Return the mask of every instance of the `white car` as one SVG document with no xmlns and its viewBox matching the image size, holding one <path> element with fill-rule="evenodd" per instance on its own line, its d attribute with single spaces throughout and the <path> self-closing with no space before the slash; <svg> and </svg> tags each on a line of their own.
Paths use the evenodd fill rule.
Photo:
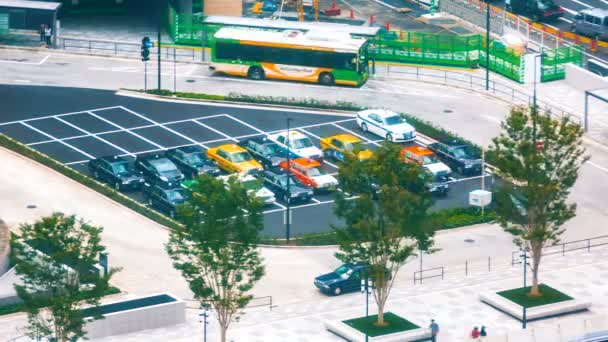
<svg viewBox="0 0 608 342">
<path fill-rule="evenodd" d="M 237 181 L 242 184 L 248 193 L 254 193 L 255 196 L 263 201 L 266 205 L 273 204 L 276 200 L 274 193 L 265 187 L 260 184 L 262 184 L 258 179 L 251 175 L 243 173 L 228 175 L 216 177 L 224 181 L 227 185 L 230 177 L 237 177 Z"/>
<path fill-rule="evenodd" d="M 408 123 L 406 121 L 401 115 L 392 111 L 379 109 L 363 110 L 357 114 L 356 122 L 363 132 L 369 132 L 393 142 L 406 142 L 413 141 L 416 136 L 416 131 L 414 127 Z"/>
<path fill-rule="evenodd" d="M 278 133 L 268 135 L 267 139 L 274 142 L 283 148 L 287 149 L 289 143 L 289 149 L 291 153 L 298 157 L 313 159 L 319 161 L 323 161 L 323 152 L 313 144 L 309 137 L 297 131 L 289 131 L 289 137 L 287 137 L 287 131 L 282 131 Z"/>
</svg>

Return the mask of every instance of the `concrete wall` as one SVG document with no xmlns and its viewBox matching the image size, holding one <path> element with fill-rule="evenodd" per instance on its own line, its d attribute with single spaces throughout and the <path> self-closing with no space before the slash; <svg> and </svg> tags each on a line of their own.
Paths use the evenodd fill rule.
<svg viewBox="0 0 608 342">
<path fill-rule="evenodd" d="M 104 319 L 87 322 L 84 330 L 87 332 L 86 337 L 90 339 L 102 338 L 104 337 L 130 333 L 148 329 L 152 329 L 184 323 L 186 306 L 185 302 L 178 299 L 174 302 L 167 303 L 135 309 L 112 313 L 104 315 Z"/>
<path fill-rule="evenodd" d="M 570 63 L 565 66 L 566 77 L 565 80 L 568 84 L 577 89 L 582 91 L 589 90 L 593 90 L 597 89 L 608 88 L 608 78 L 602 77 L 598 75 L 580 67 Z"/>
<path fill-rule="evenodd" d="M 242 0 L 204 0 L 204 16 L 214 15 L 237 16 L 243 16 L 243 5 Z"/>
</svg>

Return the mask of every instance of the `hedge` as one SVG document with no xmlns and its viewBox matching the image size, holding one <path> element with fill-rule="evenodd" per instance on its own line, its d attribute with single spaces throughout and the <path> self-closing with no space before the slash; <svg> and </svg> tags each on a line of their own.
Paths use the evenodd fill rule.
<svg viewBox="0 0 608 342">
<path fill-rule="evenodd" d="M 334 102 L 324 101 L 308 98 L 285 97 L 265 96 L 253 96 L 232 92 L 227 95 L 216 95 L 200 93 L 182 92 L 174 92 L 164 89 L 158 90 L 154 89 L 147 92 L 147 93 L 164 96 L 174 96 L 182 98 L 219 101 L 228 101 L 261 104 L 296 106 L 317 109 L 324 109 L 348 111 L 358 111 L 367 109 L 367 108 L 351 102 L 339 101 Z M 453 141 L 468 145 L 479 152 L 481 147 L 455 134 L 435 125 L 428 121 L 420 119 L 410 114 L 400 113 L 406 120 L 415 127 L 418 132 L 438 141 L 446 142 Z M 142 89 L 137 91 L 144 92 Z"/>
<path fill-rule="evenodd" d="M 475 207 L 444 209 L 430 213 L 430 218 L 435 220 L 440 223 L 436 230 L 443 230 L 483 223 L 493 222 L 496 218 L 494 210 L 490 207 L 486 208 L 483 217 L 480 209 Z M 327 233 L 316 233 L 297 235 L 290 241 L 290 245 L 309 246 L 338 245 L 337 235 L 333 232 Z M 285 245 L 285 239 L 273 238 L 263 238 L 260 244 L 273 245 Z"/>
<path fill-rule="evenodd" d="M 27 157 L 48 167 L 94 190 L 148 218 L 168 227 L 175 228 L 179 226 L 178 223 L 161 214 L 122 194 L 110 187 L 97 181 L 92 178 L 53 159 L 3 134 L 0 134 L 0 146 L 8 149 Z"/>
</svg>

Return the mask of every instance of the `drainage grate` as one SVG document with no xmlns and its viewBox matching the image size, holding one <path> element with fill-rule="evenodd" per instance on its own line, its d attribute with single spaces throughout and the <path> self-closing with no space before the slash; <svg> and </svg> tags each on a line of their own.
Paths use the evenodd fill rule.
<svg viewBox="0 0 608 342">
<path fill-rule="evenodd" d="M 445 113 L 453 113 L 453 110 L 449 109 L 446 109 L 442 111 Z"/>
<path fill-rule="evenodd" d="M 470 243 L 474 243 L 476 241 L 473 239 L 465 239 L 464 242 Z"/>
<path fill-rule="evenodd" d="M 33 209 L 37 208 L 37 205 L 33 204 L 30 204 L 25 207 L 29 209 Z"/>
<path fill-rule="evenodd" d="M 193 83 L 196 81 L 192 79 L 189 79 L 185 81 L 188 83 Z"/>
</svg>

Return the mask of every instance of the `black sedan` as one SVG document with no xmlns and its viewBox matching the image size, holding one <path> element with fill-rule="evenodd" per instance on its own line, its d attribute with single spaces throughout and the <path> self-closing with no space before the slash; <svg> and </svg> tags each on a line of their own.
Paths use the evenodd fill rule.
<svg viewBox="0 0 608 342">
<path fill-rule="evenodd" d="M 257 137 L 239 142 L 238 145 L 244 148 L 259 162 L 266 168 L 278 167 L 282 161 L 286 160 L 286 151 L 280 146 L 264 137 Z"/>
<path fill-rule="evenodd" d="M 205 151 L 201 146 L 187 146 L 167 150 L 164 155 L 173 162 L 180 170 L 183 173 L 188 177 L 193 178 L 199 175 L 206 174 L 216 176 L 220 174 L 220 170 L 215 163 L 207 158 Z"/>
<path fill-rule="evenodd" d="M 316 277 L 314 281 L 315 286 L 322 292 L 326 294 L 339 295 L 343 293 L 357 291 L 361 289 L 361 281 L 364 277 L 364 273 L 366 266 L 362 264 L 344 264 L 335 270 L 335 271 Z"/>
<path fill-rule="evenodd" d="M 277 198 L 282 198 L 284 202 L 288 202 L 292 203 L 299 202 L 309 202 L 313 195 L 313 190 L 300 182 L 293 176 L 288 176 L 286 172 L 280 169 L 264 170 L 263 175 L 264 181 L 268 188 L 275 193 Z M 288 177 L 289 177 L 289 192 L 287 189 L 287 185 Z"/>
<path fill-rule="evenodd" d="M 159 154 L 145 154 L 138 156 L 135 162 L 135 169 L 141 173 L 148 183 L 152 184 L 173 183 L 178 183 L 185 178 L 181 171 L 176 166 L 173 162 Z"/>
<path fill-rule="evenodd" d="M 160 211 L 172 218 L 176 218 L 177 206 L 184 203 L 187 199 L 187 194 L 185 189 L 181 188 L 179 184 L 170 183 L 156 184 L 151 184 L 145 183 L 143 190 L 145 201 L 147 205 Z"/>
<path fill-rule="evenodd" d="M 91 175 L 98 181 L 109 183 L 117 190 L 133 190 L 141 188 L 144 181 L 143 177 L 135 172 L 129 165 L 128 161 L 124 158 L 116 156 L 107 156 L 94 159 L 89 161 L 88 168 Z"/>
<path fill-rule="evenodd" d="M 474 152 L 469 146 L 455 142 L 445 144 L 438 142 L 428 145 L 428 148 L 435 152 L 440 158 L 448 164 L 451 168 L 456 170 L 460 175 L 473 175 L 480 174 L 482 170 L 482 161 L 478 153 Z"/>
</svg>

